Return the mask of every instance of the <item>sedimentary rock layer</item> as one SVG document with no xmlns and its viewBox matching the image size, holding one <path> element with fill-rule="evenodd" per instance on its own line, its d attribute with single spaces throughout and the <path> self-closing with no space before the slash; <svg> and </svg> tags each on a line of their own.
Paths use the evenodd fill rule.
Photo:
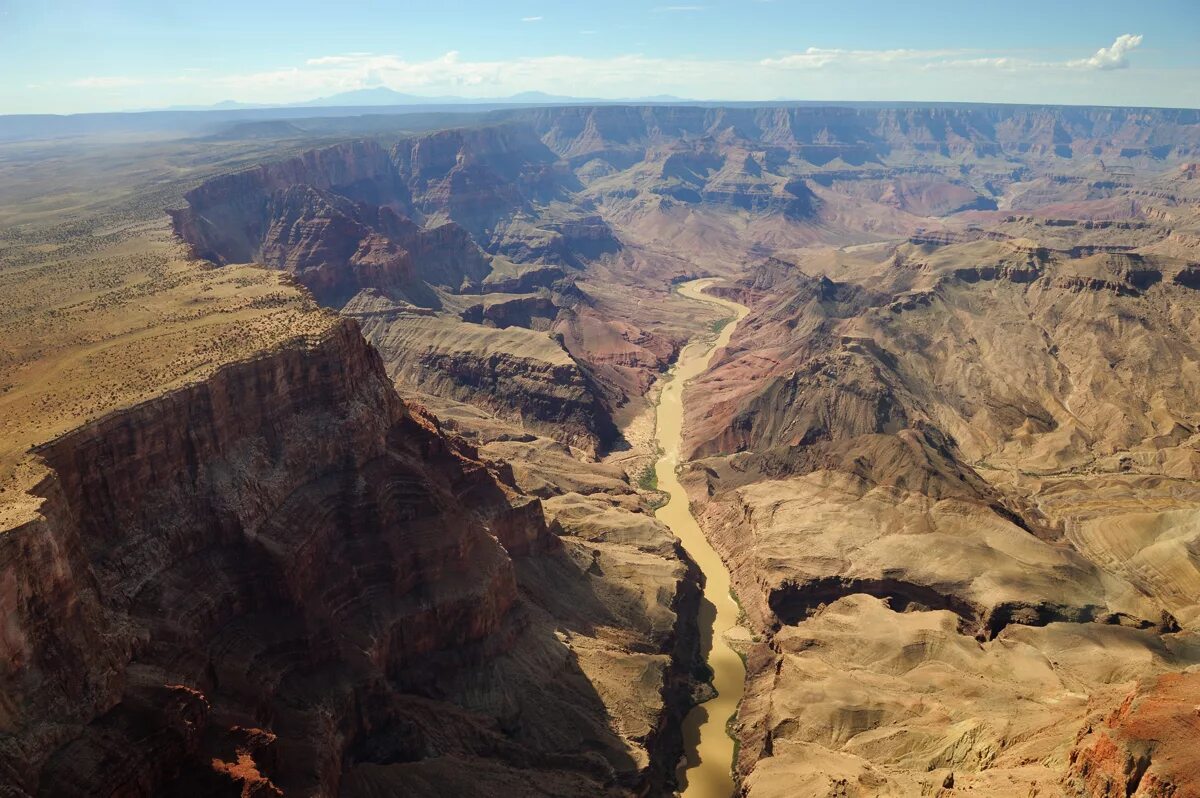
<svg viewBox="0 0 1200 798">
<path fill-rule="evenodd" d="M 171 794 L 357 794 L 390 768 L 388 779 L 422 795 L 418 774 L 454 762 L 487 760 L 477 790 L 570 784 L 589 793 L 634 789 L 669 773 L 641 747 L 668 746 L 657 729 L 672 667 L 677 591 L 685 590 L 686 573 L 668 570 L 660 625 L 644 645 L 657 662 L 647 681 L 649 729 L 621 731 L 611 724 L 621 714 L 569 663 L 574 655 L 552 632 L 557 623 L 537 598 L 521 599 L 522 568 L 581 590 L 590 578 L 546 525 L 539 500 L 522 494 L 505 468 L 488 466 L 468 444 L 442 433 L 432 416 L 401 401 L 354 323 L 345 321 L 328 336 L 218 370 L 212 378 L 86 425 L 38 450 L 52 472 L 38 487 L 40 517 L 0 536 L 4 588 L 2 772 L 14 795 Z M 605 611 L 603 601 L 573 610 L 583 620 Z"/>
</svg>

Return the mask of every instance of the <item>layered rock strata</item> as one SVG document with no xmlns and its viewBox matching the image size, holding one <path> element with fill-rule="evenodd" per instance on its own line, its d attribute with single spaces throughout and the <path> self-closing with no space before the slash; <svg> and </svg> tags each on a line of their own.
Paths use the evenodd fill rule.
<svg viewBox="0 0 1200 798">
<path fill-rule="evenodd" d="M 670 771 L 651 755 L 671 748 L 663 699 L 671 694 L 677 611 L 688 593 L 686 571 L 666 559 L 651 626 L 629 625 L 627 644 L 646 647 L 645 700 L 633 717 L 621 711 L 622 692 L 600 694 L 556 629 L 624 623 L 608 615 L 606 599 L 572 607 L 569 621 L 562 620 L 559 590 L 593 590 L 589 567 L 546 525 L 540 501 L 520 491 L 506 466 L 491 464 L 422 410 L 402 402 L 354 323 L 345 321 L 324 337 L 219 369 L 211 378 L 93 422 L 38 449 L 51 474 L 35 489 L 42 502 L 37 518 L 0 535 L 4 588 L 2 773 L 12 795 L 373 794 L 379 784 L 404 785 L 405 794 L 445 794 L 427 774 L 469 768 L 477 773 L 470 795 L 523 788 L 619 795 L 663 783 Z"/>
</svg>

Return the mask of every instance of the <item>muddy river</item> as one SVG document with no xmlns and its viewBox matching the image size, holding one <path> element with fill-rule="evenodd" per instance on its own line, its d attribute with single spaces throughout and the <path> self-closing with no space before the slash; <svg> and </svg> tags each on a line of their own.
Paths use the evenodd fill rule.
<svg viewBox="0 0 1200 798">
<path fill-rule="evenodd" d="M 740 304 L 703 294 L 702 289 L 717 281 L 705 278 L 680 285 L 679 290 L 683 296 L 728 308 L 732 317 L 715 339 L 697 340 L 685 347 L 662 389 L 657 415 L 657 439 L 664 452 L 656 467 L 658 487 L 670 495 L 670 501 L 655 514 L 670 527 L 707 579 L 700 611 L 701 650 L 708 652 L 707 660 L 718 696 L 692 709 L 684 720 L 683 736 L 687 757 L 685 798 L 730 798 L 734 790 L 731 769 L 734 751 L 734 740 L 727 734 L 726 725 L 736 711 L 744 690 L 745 670 L 741 658 L 725 641 L 724 632 L 738 624 L 739 609 L 731 594 L 730 575 L 721 558 L 707 540 L 691 512 L 687 495 L 675 474 L 680 457 L 684 389 L 689 381 L 706 370 L 715 350 L 727 344 L 737 324 L 749 310 Z"/>
</svg>

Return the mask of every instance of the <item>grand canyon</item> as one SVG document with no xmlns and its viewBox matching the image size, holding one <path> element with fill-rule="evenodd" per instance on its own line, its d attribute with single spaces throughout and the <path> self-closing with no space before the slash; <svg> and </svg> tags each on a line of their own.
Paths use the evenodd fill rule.
<svg viewBox="0 0 1200 798">
<path fill-rule="evenodd" d="M 839 796 L 1200 796 L 1200 111 L 1163 109 L 979 104 L 608 104 L 213 120 L 77 143 L 0 125 L 0 796 L 39 796 Z"/>
</svg>

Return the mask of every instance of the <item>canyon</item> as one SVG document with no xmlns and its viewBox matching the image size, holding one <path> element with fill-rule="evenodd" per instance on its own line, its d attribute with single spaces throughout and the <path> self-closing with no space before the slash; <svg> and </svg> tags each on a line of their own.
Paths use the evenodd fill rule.
<svg viewBox="0 0 1200 798">
<path fill-rule="evenodd" d="M 7 143 L 0 171 L 0 795 L 661 795 L 826 796 L 1200 796 L 1200 458 L 1200 312 L 1200 112 L 1186 110 L 965 105 L 801 106 L 550 106 L 423 120 L 418 130 L 351 115 L 318 141 L 239 137 L 73 152 L 71 143 L 44 145 L 83 176 L 56 189 L 46 158 Z"/>
<path fill-rule="evenodd" d="M 687 758 L 681 780 L 683 796 L 727 796 L 735 792 L 730 767 L 735 749 L 726 727 L 735 714 L 743 694 L 746 670 L 728 637 L 737 626 L 741 612 L 731 588 L 730 575 L 718 553 L 712 548 L 691 511 L 690 498 L 677 476 L 682 442 L 683 392 L 689 381 L 705 371 L 716 349 L 726 346 L 741 319 L 749 309 L 702 293 L 711 283 L 702 279 L 679 285 L 680 293 L 691 298 L 717 304 L 733 314 L 713 341 L 701 340 L 684 348 L 659 394 L 655 435 L 663 454 L 654 465 L 658 484 L 669 496 L 668 502 L 657 514 L 677 536 L 704 576 L 704 598 L 698 617 L 701 651 L 708 651 L 707 664 L 712 674 L 710 682 L 715 695 L 694 707 L 683 720 L 683 736 Z"/>
</svg>

